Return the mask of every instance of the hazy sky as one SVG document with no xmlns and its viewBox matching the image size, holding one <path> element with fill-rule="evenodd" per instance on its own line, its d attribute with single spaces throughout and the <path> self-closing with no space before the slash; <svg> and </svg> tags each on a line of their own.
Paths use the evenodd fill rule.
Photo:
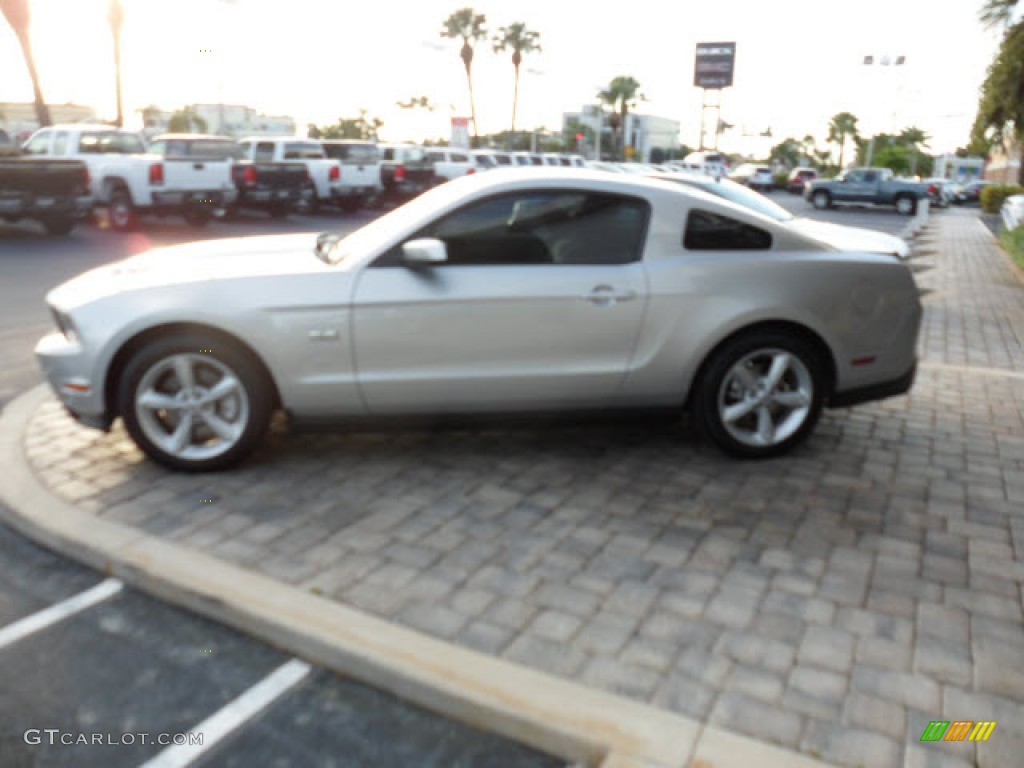
<svg viewBox="0 0 1024 768">
<path fill-rule="evenodd" d="M 997 34 L 984 31 L 976 19 L 981 0 L 859 0 L 856 4 L 834 0 L 675 0 L 582 3 L 559 0 L 477 0 L 471 5 L 486 16 L 489 30 L 521 20 L 540 33 L 544 52 L 525 58 L 520 86 L 518 128 L 560 127 L 562 111 L 575 111 L 616 75 L 635 76 L 647 98 L 640 111 L 680 120 L 682 141 L 697 145 L 702 91 L 692 86 L 696 42 L 733 41 L 737 43 L 735 86 L 723 92 L 723 118 L 737 127 L 722 137 L 722 149 L 764 153 L 766 142 L 741 136 L 772 128 L 775 140 L 810 133 L 824 141 L 829 117 L 843 109 L 858 115 L 865 130 L 890 130 L 915 124 L 933 136 L 932 151 L 946 151 L 966 143 L 986 69 L 998 46 Z M 128 111 L 153 103 L 170 110 L 187 103 L 224 100 L 295 117 L 300 125 L 357 115 L 360 107 L 385 120 L 381 138 L 392 140 L 446 135 L 450 112 L 469 115 L 467 89 L 457 43 L 439 38 L 443 19 L 467 3 L 438 0 L 343 2 L 336 0 L 123 0 L 126 17 L 123 33 L 124 95 Z M 114 115 L 114 88 L 111 40 L 105 17 L 106 0 L 30 0 L 33 16 L 32 39 L 47 101 L 89 103 L 104 116 Z M 478 47 L 473 69 L 480 132 L 507 129 L 511 118 L 512 68 L 509 54 L 494 55 L 488 42 Z M 0 101 L 30 101 L 31 89 L 14 34 L 0 21 Z M 440 107 L 433 113 L 399 111 L 394 102 L 426 94 Z M 908 57 L 905 67 L 865 67 L 861 62 L 866 54 Z"/>
</svg>

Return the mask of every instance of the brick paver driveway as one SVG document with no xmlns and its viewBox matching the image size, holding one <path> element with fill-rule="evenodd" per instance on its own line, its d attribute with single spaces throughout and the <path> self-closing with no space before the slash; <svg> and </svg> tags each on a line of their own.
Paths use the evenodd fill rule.
<svg viewBox="0 0 1024 768">
<path fill-rule="evenodd" d="M 36 470 L 58 493 L 109 519 L 120 520 L 426 632 L 851 766 L 1012 765 L 1024 754 L 1024 315 L 1024 287 L 970 211 L 937 211 L 917 248 L 937 268 L 918 277 L 929 289 L 923 341 L 924 364 L 912 396 L 824 416 L 815 436 L 791 457 L 758 463 L 730 461 L 670 425 L 644 424 L 463 431 L 418 431 L 272 437 L 256 460 L 229 474 L 199 477 L 169 474 L 145 462 L 120 430 L 106 436 L 73 426 L 54 403 L 38 411 L 25 442 Z M 988 744 L 919 744 L 924 727 L 931 719 L 999 721 Z"/>
</svg>

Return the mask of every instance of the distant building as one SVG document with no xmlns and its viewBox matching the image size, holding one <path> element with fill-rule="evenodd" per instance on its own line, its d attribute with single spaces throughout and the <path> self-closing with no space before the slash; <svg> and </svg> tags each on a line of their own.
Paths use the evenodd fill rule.
<svg viewBox="0 0 1024 768">
<path fill-rule="evenodd" d="M 991 151 L 984 172 L 984 179 L 999 183 L 1008 184 L 1017 184 L 1020 177 L 1022 150 L 1022 144 L 1015 142 L 1007 141 L 1003 147 L 994 147 Z"/>
<path fill-rule="evenodd" d="M 979 157 L 969 157 L 965 158 L 959 157 L 954 154 L 947 153 L 936 157 L 933 172 L 933 177 L 946 178 L 961 183 L 965 183 L 982 177 L 986 159 Z"/>
<path fill-rule="evenodd" d="M 204 104 L 196 104 L 187 106 L 202 123 L 197 123 L 192 127 L 196 131 L 200 131 L 204 123 L 206 133 L 236 137 L 262 134 L 275 135 L 296 135 L 296 127 L 294 119 L 287 116 L 275 116 L 265 115 L 249 107 L 238 105 Z M 143 119 L 143 132 L 150 137 L 167 131 L 171 120 L 175 112 L 151 108 L 139 111 Z"/>
<path fill-rule="evenodd" d="M 13 139 L 20 140 L 25 138 L 40 127 L 36 117 L 34 102 L 2 102 L 0 106 L 0 127 Z M 63 123 L 89 122 L 94 123 L 98 121 L 93 108 L 85 106 L 67 103 L 48 105 L 51 120 L 54 124 Z"/>
<path fill-rule="evenodd" d="M 680 121 L 662 117 L 633 113 L 628 113 L 624 132 L 620 129 L 618 135 L 625 138 L 625 147 L 632 149 L 634 159 L 641 162 L 649 162 L 652 149 L 661 149 L 666 151 L 679 149 Z M 596 134 L 600 122 L 601 138 L 601 154 L 606 156 L 611 154 L 614 147 L 612 130 L 608 112 L 601 113 L 600 107 L 596 105 L 587 105 L 580 112 L 563 113 L 563 133 L 569 131 L 573 122 L 588 126 Z M 589 143 L 584 147 L 580 148 L 589 159 L 596 159 L 596 147 Z"/>
</svg>

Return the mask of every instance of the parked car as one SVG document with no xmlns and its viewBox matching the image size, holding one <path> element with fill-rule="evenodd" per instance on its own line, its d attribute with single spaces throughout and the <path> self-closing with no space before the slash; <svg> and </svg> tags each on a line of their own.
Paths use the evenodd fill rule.
<svg viewBox="0 0 1024 768">
<path fill-rule="evenodd" d="M 337 204 L 346 212 L 355 212 L 369 203 L 382 192 L 380 152 L 376 143 L 354 140 L 323 140 L 321 142 L 328 157 L 339 161 L 341 166 L 340 191 L 336 199 Z"/>
<path fill-rule="evenodd" d="M 728 178 L 733 181 L 747 186 L 754 190 L 769 191 L 774 187 L 774 178 L 770 166 L 746 163 L 739 166 L 733 171 L 728 174 Z"/>
<path fill-rule="evenodd" d="M 1003 224 L 1007 230 L 1013 230 L 1020 226 L 1024 221 L 1024 193 L 1007 197 L 1004 201 L 1000 211 Z"/>
<path fill-rule="evenodd" d="M 787 182 L 787 190 L 791 193 L 802 195 L 807 184 L 814 181 L 818 178 L 818 174 L 816 170 L 812 168 L 802 167 L 796 167 L 790 172 Z"/>
<path fill-rule="evenodd" d="M 268 163 L 293 162 L 303 164 L 309 177 L 307 189 L 302 203 L 314 211 L 324 205 L 337 205 L 345 196 L 342 180 L 341 162 L 336 159 L 328 158 L 323 145 L 317 141 L 293 136 L 257 136 L 240 139 L 244 158 L 257 163 Z"/>
<path fill-rule="evenodd" d="M 852 204 L 894 207 L 899 214 L 910 215 L 916 213 L 919 201 L 928 198 L 928 184 L 894 179 L 892 170 L 885 168 L 858 168 L 848 171 L 830 180 L 814 180 L 805 186 L 804 197 L 818 209 L 825 209 L 841 204 Z"/>
<path fill-rule="evenodd" d="M 132 438 L 152 460 L 182 471 L 212 470 L 234 465 L 258 445 L 276 408 L 284 409 L 295 422 L 426 414 L 500 413 L 626 407 L 688 409 L 697 427 L 725 452 L 754 459 L 780 454 L 807 438 L 823 407 L 842 407 L 906 392 L 912 386 L 922 311 L 911 269 L 892 256 L 839 251 L 751 210 L 683 185 L 650 178 L 560 168 L 476 174 L 441 185 L 347 236 L 303 234 L 215 241 L 163 248 L 87 272 L 51 291 L 46 298 L 59 329 L 41 340 L 35 351 L 56 396 L 84 423 L 106 429 L 119 416 Z"/>
<path fill-rule="evenodd" d="M 976 180 L 966 183 L 956 196 L 954 202 L 959 205 L 979 205 L 981 192 L 985 187 L 995 183 L 988 180 Z"/>
<path fill-rule="evenodd" d="M 497 159 L 493 150 L 483 149 L 481 150 L 471 150 L 470 154 L 475 172 L 480 172 L 497 168 L 499 165 Z"/>
<path fill-rule="evenodd" d="M 433 164 L 427 159 L 425 148 L 410 144 L 383 144 L 379 146 L 381 157 L 381 166 L 382 202 L 398 203 L 406 201 L 445 180 L 436 177 Z"/>
<path fill-rule="evenodd" d="M 714 151 L 697 151 L 688 153 L 681 161 L 674 161 L 670 164 L 682 163 L 689 170 L 698 169 L 705 173 L 715 176 L 724 176 L 728 174 L 730 165 L 728 158 L 725 154 Z"/>
<path fill-rule="evenodd" d="M 92 207 L 93 197 L 89 194 L 90 180 L 87 166 L 79 160 L 45 158 L 25 156 L 17 146 L 8 140 L 0 140 L 0 218 L 11 224 L 25 218 L 39 222 L 49 235 L 66 235 L 71 231 L 77 221 L 87 216 Z"/>
<path fill-rule="evenodd" d="M 300 163 L 276 163 L 256 162 L 246 159 L 248 148 L 232 139 L 214 135 L 192 134 L 168 134 L 156 136 L 150 143 L 149 151 L 164 158 L 176 160 L 190 160 L 198 162 L 225 161 L 231 163 L 231 174 L 237 193 L 236 201 L 229 207 L 229 211 L 255 209 L 265 211 L 275 218 L 284 218 L 301 202 L 309 182 L 306 167 Z"/>
<path fill-rule="evenodd" d="M 446 181 L 476 172 L 476 165 L 468 150 L 446 148 L 442 147 L 429 147 L 426 153 L 427 160 L 432 163 L 435 175 Z"/>
<path fill-rule="evenodd" d="M 947 207 L 952 203 L 953 195 L 953 185 L 951 181 L 942 177 L 932 177 L 921 180 L 923 183 L 928 185 L 928 196 L 931 206 L 941 208 Z"/>
<path fill-rule="evenodd" d="M 767 197 L 728 179 L 716 179 L 703 174 L 675 173 L 656 176 L 672 182 L 687 185 L 755 211 L 804 236 L 811 237 L 825 244 L 842 250 L 891 255 L 901 260 L 909 259 L 911 249 L 903 239 L 875 230 L 853 227 L 801 217 L 796 217 Z"/>
<path fill-rule="evenodd" d="M 88 166 L 91 184 L 90 191 L 97 205 L 108 208 L 110 223 L 115 230 L 124 231 L 135 229 L 142 214 L 181 215 L 193 226 L 204 226 L 213 215 L 222 214 L 237 198 L 229 160 L 215 160 L 197 162 L 165 158 L 147 151 L 141 134 L 104 125 L 68 124 L 43 128 L 35 132 L 23 146 L 28 154 L 41 157 L 78 159 Z"/>
<path fill-rule="evenodd" d="M 541 166 L 545 165 L 542 155 L 525 151 L 518 151 L 512 154 L 516 163 L 518 166 Z"/>
</svg>

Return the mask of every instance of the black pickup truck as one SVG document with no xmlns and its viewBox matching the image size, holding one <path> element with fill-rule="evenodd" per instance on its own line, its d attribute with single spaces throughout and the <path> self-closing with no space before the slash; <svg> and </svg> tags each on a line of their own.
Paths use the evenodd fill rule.
<svg viewBox="0 0 1024 768">
<path fill-rule="evenodd" d="M 77 221 L 87 216 L 91 209 L 93 200 L 89 193 L 89 176 L 87 166 L 79 160 L 37 158 L 23 155 L 18 147 L 8 142 L 0 142 L 0 218 L 12 223 L 24 218 L 39 221 L 50 235 L 66 235 L 71 231 Z"/>
<path fill-rule="evenodd" d="M 436 175 L 433 163 L 426 156 L 426 152 L 423 147 L 409 144 L 379 144 L 381 159 L 381 181 L 383 189 L 380 199 L 381 203 L 400 204 L 419 195 L 424 191 L 445 181 Z"/>
<path fill-rule="evenodd" d="M 245 209 L 259 209 L 267 211 L 273 218 L 284 218 L 301 202 L 310 183 L 306 166 L 300 163 L 253 161 L 246 159 L 243 147 L 232 139 L 210 135 L 190 134 L 157 137 L 150 145 L 150 152 L 170 158 L 194 158 L 198 160 L 229 160 L 232 164 L 232 178 L 238 193 L 237 199 L 228 209 L 229 215 Z"/>
</svg>

